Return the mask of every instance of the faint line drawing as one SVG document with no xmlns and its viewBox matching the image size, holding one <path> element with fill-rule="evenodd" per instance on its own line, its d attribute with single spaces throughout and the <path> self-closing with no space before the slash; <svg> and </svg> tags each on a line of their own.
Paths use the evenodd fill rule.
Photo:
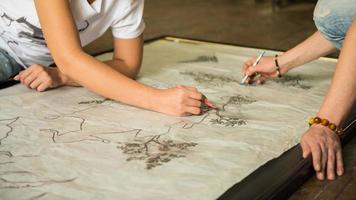
<svg viewBox="0 0 356 200">
<path fill-rule="evenodd" d="M 227 83 L 240 83 L 238 82 L 240 81 L 235 78 L 221 75 L 213 74 L 202 72 L 191 72 L 187 71 L 185 72 L 180 72 L 181 75 L 189 76 L 193 78 L 197 83 L 202 84 L 207 84 L 211 86 L 222 86 Z"/>
<path fill-rule="evenodd" d="M 7 161 L 9 162 L 0 162 L 0 165 L 4 165 L 16 163 L 12 161 Z"/>
<path fill-rule="evenodd" d="M 203 62 L 207 62 L 218 63 L 219 61 L 219 60 L 215 55 L 211 56 L 202 55 L 204 56 L 199 56 L 196 58 L 192 60 L 182 61 L 179 63 L 192 63 Z"/>
<path fill-rule="evenodd" d="M 74 181 L 77 178 L 66 179 L 60 180 L 44 179 L 28 171 L 20 171 L 4 170 L 0 172 L 0 189 L 13 189 L 28 188 L 39 187 L 47 185 L 54 184 L 65 183 Z M 19 117 L 13 117 L 15 118 L 4 119 L 0 119 L 0 125 L 4 124 L 2 125 L 6 128 L 0 130 L 0 149 L 1 149 L 5 140 L 14 133 L 14 129 L 13 125 L 21 118 Z M 0 154 L 1 160 L 6 159 L 6 161 L 0 162 L 0 166 L 4 166 L 3 167 L 16 164 L 16 163 L 12 158 L 19 157 L 32 159 L 31 158 L 39 157 L 41 155 L 34 155 L 30 154 L 18 155 L 15 156 L 11 151 L 0 150 Z M 23 179 L 22 181 L 16 180 L 11 180 L 6 177 L 10 175 L 19 175 Z M 32 181 L 26 181 L 27 178 Z"/>
<path fill-rule="evenodd" d="M 43 193 L 41 194 L 30 198 L 29 200 L 36 200 L 40 199 L 45 196 L 47 195 L 47 193 Z"/>
<path fill-rule="evenodd" d="M 28 181 L 10 180 L 4 177 L 6 176 L 16 174 L 17 174 L 23 178 L 26 176 L 30 176 L 35 177 L 38 179 L 42 179 L 39 177 L 31 172 L 27 171 L 0 171 L 0 189 L 13 189 L 28 188 L 41 187 L 47 185 L 65 183 L 72 182 L 76 180 L 77 178 L 66 179 L 62 180 L 56 180 L 48 179 L 32 181 Z"/>
<path fill-rule="evenodd" d="M 96 100 L 84 101 L 77 103 L 81 105 L 85 104 L 87 105 L 94 104 L 99 105 L 104 103 L 108 101 L 113 101 L 107 98 L 104 99 L 100 100 Z"/>
<path fill-rule="evenodd" d="M 2 119 L 1 118 L 0 123 L 3 122 L 7 122 L 9 123 L 5 123 L 5 127 L 9 128 L 7 129 L 9 130 L 4 133 L 2 134 L 4 135 L 0 135 L 0 146 L 4 140 L 9 137 L 12 132 L 13 132 L 13 128 L 12 126 L 15 122 L 19 120 L 20 117 L 14 117 L 16 118 L 8 119 Z"/>
<path fill-rule="evenodd" d="M 9 151 L 0 151 L 0 156 L 5 156 L 9 158 L 13 157 L 13 154 Z"/>
</svg>

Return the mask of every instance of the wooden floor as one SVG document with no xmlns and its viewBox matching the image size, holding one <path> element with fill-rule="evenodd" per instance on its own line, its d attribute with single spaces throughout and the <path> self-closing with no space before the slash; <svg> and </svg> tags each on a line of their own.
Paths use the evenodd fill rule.
<svg viewBox="0 0 356 200">
<path fill-rule="evenodd" d="M 295 1 L 296 2 L 278 10 L 277 12 L 273 12 L 271 5 L 271 0 L 258 0 L 262 3 L 257 3 L 253 0 L 148 0 L 146 3 L 145 20 L 147 26 L 145 34 L 145 40 L 164 35 L 169 35 L 204 40 L 271 49 L 286 50 L 292 47 L 303 40 L 310 35 L 316 30 L 312 18 L 314 5 L 313 0 Z M 346 147 L 344 155 L 345 156 L 346 172 L 344 176 L 333 182 L 326 181 L 322 182 L 318 181 L 313 177 L 298 191 L 290 198 L 293 200 L 324 199 L 356 199 L 356 139 L 352 139 L 354 140 Z M 88 52 L 92 53 L 104 51 L 112 48 L 111 44 L 110 33 L 108 33 L 95 43 L 86 48 Z"/>
<path fill-rule="evenodd" d="M 230 43 L 247 46 L 281 50 L 286 50 L 302 41 L 316 30 L 312 19 L 314 6 L 314 0 L 304 0 L 303 3 L 296 3 L 281 9 L 277 12 L 273 12 L 271 0 L 258 0 L 263 3 L 255 3 L 255 0 L 154 0 L 148 0 L 145 5 L 145 15 L 146 29 L 144 34 L 145 39 L 149 39 L 164 35 L 170 35 L 174 36 L 219 42 Z M 88 48 L 90 53 L 106 50 L 111 48 L 110 32 Z"/>
</svg>

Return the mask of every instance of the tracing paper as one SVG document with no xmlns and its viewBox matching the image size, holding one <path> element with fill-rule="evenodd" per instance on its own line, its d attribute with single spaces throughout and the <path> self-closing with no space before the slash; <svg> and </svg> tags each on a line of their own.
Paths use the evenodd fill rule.
<svg viewBox="0 0 356 200">
<path fill-rule="evenodd" d="M 220 108 L 216 110 L 210 110 L 200 116 L 184 117 L 173 117 L 129 106 L 98 96 L 84 88 L 67 87 L 39 93 L 20 85 L 0 91 L 0 199 L 160 199 L 215 199 L 267 161 L 280 155 L 298 142 L 300 137 L 307 128 L 307 117 L 316 114 L 330 83 L 336 62 L 331 59 L 320 59 L 291 72 L 283 78 L 269 81 L 264 86 L 242 86 L 238 83 L 242 77 L 241 67 L 243 62 L 249 58 L 257 56 L 262 50 L 188 41 L 163 39 L 146 45 L 142 71 L 139 76 L 139 81 L 155 87 L 166 88 L 178 85 L 195 86 Z M 97 59 L 111 58 L 112 54 L 106 54 Z M 277 52 L 267 51 L 267 55 L 273 55 Z"/>
</svg>

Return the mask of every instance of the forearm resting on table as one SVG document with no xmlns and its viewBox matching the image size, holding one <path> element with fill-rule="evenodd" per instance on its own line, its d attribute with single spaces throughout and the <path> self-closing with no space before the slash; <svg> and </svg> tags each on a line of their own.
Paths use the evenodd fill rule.
<svg viewBox="0 0 356 200">
<path fill-rule="evenodd" d="M 55 62 L 62 73 L 79 84 L 89 89 L 98 94 L 108 98 L 132 105 L 152 110 L 156 110 L 157 103 L 157 89 L 141 84 L 127 77 L 106 64 L 99 61 L 84 52 L 81 47 L 80 40 L 73 16 L 71 12 L 70 1 L 54 0 L 49 1 L 43 0 L 36 0 L 35 4 L 45 38 L 49 49 Z"/>
<path fill-rule="evenodd" d="M 153 109 L 152 106 L 156 100 L 153 100 L 156 89 L 139 83 L 127 77 L 106 64 L 99 61 L 84 52 L 76 52 L 62 58 L 57 58 L 59 68 L 64 74 L 77 83 L 103 96 L 132 105 L 142 107 L 148 109 Z"/>
<path fill-rule="evenodd" d="M 141 63 L 137 64 L 129 64 L 123 60 L 118 59 L 114 59 L 112 60 L 104 61 L 104 63 L 108 65 L 117 71 L 129 78 L 134 79 L 136 78 L 139 72 L 141 65 Z"/>
<path fill-rule="evenodd" d="M 136 78 L 138 74 L 140 69 L 140 65 L 136 66 L 130 66 L 123 61 L 121 60 L 107 60 L 109 61 L 104 61 L 104 63 L 129 78 L 134 79 Z M 61 77 L 64 84 L 64 85 L 71 86 L 82 86 L 79 84 L 71 78 L 63 74 Z M 62 73 L 59 69 L 59 73 L 61 73 L 62 75 Z"/>
<path fill-rule="evenodd" d="M 285 53 L 279 57 L 279 64 L 283 67 L 287 67 L 289 70 L 302 65 L 311 61 L 327 55 L 331 53 L 336 50 L 332 43 L 325 39 L 319 31 L 317 31 L 311 36 L 303 42 L 298 45 Z"/>
<path fill-rule="evenodd" d="M 329 119 L 332 122 L 336 124 L 342 124 L 345 119 L 352 108 L 355 102 L 356 98 L 356 57 L 354 54 L 356 47 L 356 22 L 354 21 L 350 28 L 348 32 L 337 64 L 335 73 L 332 82 L 331 86 L 320 110 L 318 114 L 320 117 Z"/>
</svg>

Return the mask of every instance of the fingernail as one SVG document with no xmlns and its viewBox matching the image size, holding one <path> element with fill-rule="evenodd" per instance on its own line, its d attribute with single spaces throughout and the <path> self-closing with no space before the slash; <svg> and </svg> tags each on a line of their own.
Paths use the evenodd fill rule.
<svg viewBox="0 0 356 200">
<path fill-rule="evenodd" d="M 19 75 L 16 75 L 13 79 L 17 81 L 18 79 L 19 81 Z"/>
<path fill-rule="evenodd" d="M 315 167 L 315 170 L 319 172 L 320 170 L 320 165 L 318 163 Z"/>
<path fill-rule="evenodd" d="M 330 180 L 335 180 L 335 176 L 333 175 L 329 175 L 328 178 Z"/>
<path fill-rule="evenodd" d="M 320 180 L 324 180 L 324 174 L 320 173 L 318 174 L 317 175 L 317 179 Z"/>
<path fill-rule="evenodd" d="M 212 108 L 216 108 L 216 106 L 210 101 L 206 99 L 205 102 L 208 106 Z"/>
<path fill-rule="evenodd" d="M 337 173 L 338 176 L 342 176 L 343 174 L 343 170 L 338 170 Z"/>
<path fill-rule="evenodd" d="M 210 106 L 213 108 L 217 108 L 214 103 L 213 103 L 209 101 Z"/>
</svg>

